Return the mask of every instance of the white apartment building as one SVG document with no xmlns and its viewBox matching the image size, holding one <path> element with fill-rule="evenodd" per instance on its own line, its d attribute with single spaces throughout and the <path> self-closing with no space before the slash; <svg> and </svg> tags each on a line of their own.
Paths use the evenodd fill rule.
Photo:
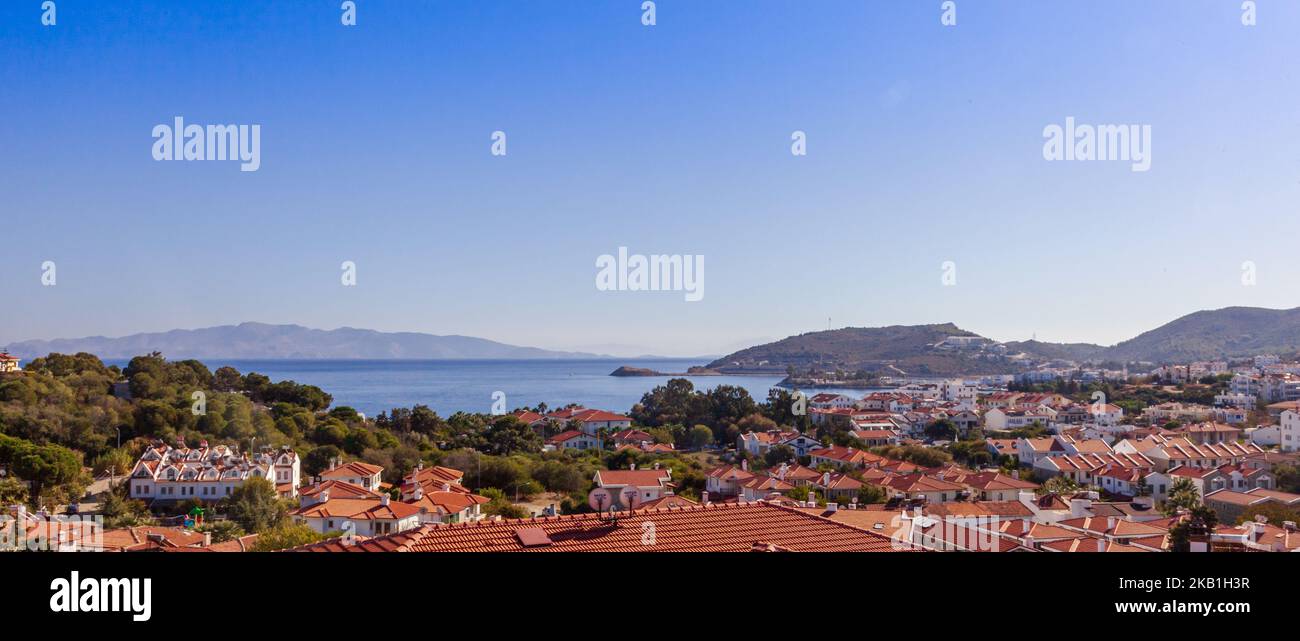
<svg viewBox="0 0 1300 641">
<path fill-rule="evenodd" d="M 1289 410 L 1282 413 L 1279 431 L 1279 447 L 1284 452 L 1293 452 L 1300 451 L 1300 413 Z"/>
<path fill-rule="evenodd" d="M 1260 394 L 1269 402 L 1276 402 L 1296 400 L 1300 399 L 1300 377 L 1293 374 L 1272 374 L 1262 377 Z"/>
<path fill-rule="evenodd" d="M 1229 387 L 1231 394 L 1237 396 L 1258 396 L 1261 392 L 1260 378 L 1251 374 L 1241 373 L 1236 373 L 1230 381 Z"/>
<path fill-rule="evenodd" d="M 1215 404 L 1221 407 L 1230 407 L 1240 409 L 1248 410 L 1254 407 L 1257 403 L 1257 397 L 1252 394 L 1240 394 L 1230 393 L 1215 395 Z"/>
<path fill-rule="evenodd" d="M 178 501 L 190 498 L 214 502 L 231 495 L 234 489 L 250 478 L 261 477 L 273 483 L 281 496 L 296 496 L 300 478 L 300 459 L 294 451 L 286 447 L 278 451 L 266 450 L 253 455 L 239 454 L 226 445 L 210 446 L 203 440 L 198 448 L 188 448 L 179 438 L 175 447 L 159 442 L 145 451 L 131 472 L 128 490 L 131 498 L 149 501 Z"/>
</svg>

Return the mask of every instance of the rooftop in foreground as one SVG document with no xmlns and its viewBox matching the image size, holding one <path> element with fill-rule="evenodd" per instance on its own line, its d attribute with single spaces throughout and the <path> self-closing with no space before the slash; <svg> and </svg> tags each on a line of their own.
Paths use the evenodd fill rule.
<svg viewBox="0 0 1300 641">
<path fill-rule="evenodd" d="M 823 552 L 886 552 L 894 550 L 889 537 L 760 500 L 756 502 L 651 509 L 620 513 L 616 523 L 595 513 L 455 524 L 429 524 L 393 535 L 354 541 L 348 546 L 343 539 L 333 539 L 292 549 L 304 552 L 508 552 L 531 551 L 570 552 L 746 552 L 760 550 Z"/>
</svg>

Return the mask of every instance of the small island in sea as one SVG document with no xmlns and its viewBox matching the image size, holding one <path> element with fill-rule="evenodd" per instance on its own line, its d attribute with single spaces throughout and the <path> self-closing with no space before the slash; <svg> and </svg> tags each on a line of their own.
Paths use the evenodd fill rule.
<svg viewBox="0 0 1300 641">
<path fill-rule="evenodd" d="M 717 376 L 722 374 L 715 370 L 700 366 L 695 366 L 689 367 L 685 373 L 666 373 L 646 368 L 627 366 L 622 366 L 610 373 L 610 376 L 627 377 L 634 377 L 641 376 L 645 377 L 666 376 Z"/>
</svg>

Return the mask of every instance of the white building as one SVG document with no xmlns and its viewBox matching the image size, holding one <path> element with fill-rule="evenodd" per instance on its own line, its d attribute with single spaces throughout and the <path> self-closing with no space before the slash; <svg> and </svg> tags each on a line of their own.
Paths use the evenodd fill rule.
<svg viewBox="0 0 1300 641">
<path fill-rule="evenodd" d="M 1300 451 L 1300 413 L 1289 410 L 1282 413 L 1279 432 L 1279 447 L 1284 452 L 1293 452 Z"/>
<path fill-rule="evenodd" d="M 1243 430 L 1243 435 L 1249 442 L 1262 447 L 1269 447 L 1280 446 L 1281 442 L 1281 425 L 1269 425 L 1252 428 L 1247 428 Z"/>
<path fill-rule="evenodd" d="M 206 441 L 201 442 L 199 448 L 188 448 L 179 438 L 174 448 L 159 442 L 145 451 L 131 472 L 128 491 L 131 498 L 149 501 L 179 501 L 189 499 L 214 502 L 229 496 L 248 479 L 258 477 L 266 479 L 275 485 L 280 496 L 296 497 L 300 479 L 300 459 L 288 446 L 278 451 L 267 450 L 250 456 L 238 454 L 226 445 L 210 447 Z"/>
<path fill-rule="evenodd" d="M 852 408 L 856 405 L 856 400 L 849 396 L 841 394 L 827 393 L 818 393 L 808 399 L 809 406 L 820 409 L 843 409 Z"/>
<path fill-rule="evenodd" d="M 421 514 L 428 511 L 415 505 L 392 500 L 388 494 L 374 494 L 354 485 L 338 482 L 331 487 L 303 495 L 301 507 L 290 514 L 296 522 L 305 524 L 318 533 L 342 532 L 348 534 L 367 536 L 380 536 L 417 528 L 421 523 Z M 358 491 L 367 493 L 360 496 L 354 495 Z"/>
<path fill-rule="evenodd" d="M 978 389 L 975 385 L 970 385 L 959 379 L 954 379 L 950 380 L 946 380 L 940 385 L 941 396 L 943 400 L 950 402 L 958 403 L 958 406 L 963 409 L 974 409 L 976 405 L 978 393 Z"/>
<path fill-rule="evenodd" d="M 636 470 L 634 465 L 631 470 L 600 470 L 595 473 L 594 481 L 596 486 L 611 491 L 614 509 L 626 509 L 622 493 L 626 488 L 633 487 L 637 490 L 640 502 L 645 502 L 673 494 L 673 486 L 671 482 L 671 471 L 669 468 Z"/>
</svg>

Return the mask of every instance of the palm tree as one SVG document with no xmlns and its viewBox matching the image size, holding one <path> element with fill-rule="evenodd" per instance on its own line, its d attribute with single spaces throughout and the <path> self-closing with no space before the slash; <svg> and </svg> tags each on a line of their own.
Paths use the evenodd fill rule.
<svg viewBox="0 0 1300 641">
<path fill-rule="evenodd" d="M 1170 488 L 1169 495 L 1162 507 L 1162 511 L 1168 516 L 1173 516 L 1181 510 L 1191 510 L 1200 505 L 1200 494 L 1195 484 L 1189 478 L 1181 477 L 1174 481 Z"/>
</svg>

